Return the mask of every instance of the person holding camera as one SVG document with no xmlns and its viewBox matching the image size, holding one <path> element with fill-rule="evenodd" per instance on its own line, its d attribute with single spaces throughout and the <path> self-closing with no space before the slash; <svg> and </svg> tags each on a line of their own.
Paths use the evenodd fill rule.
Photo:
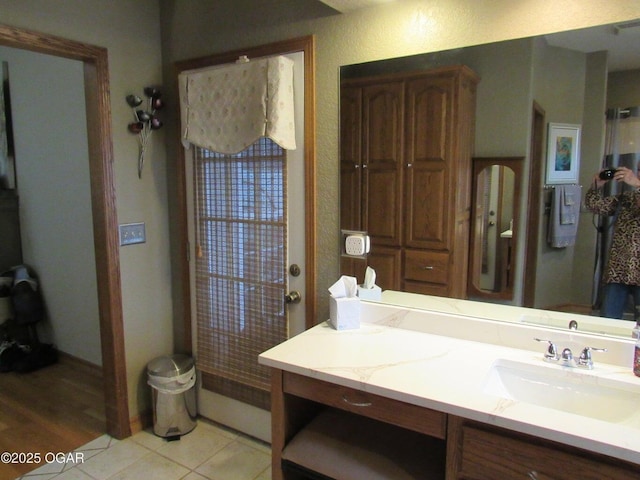
<svg viewBox="0 0 640 480">
<path fill-rule="evenodd" d="M 632 294 L 634 305 L 634 320 L 640 321 L 640 174 L 626 167 L 619 167 L 615 169 L 605 169 L 595 174 L 592 185 L 586 193 L 585 202 L 586 208 L 596 214 L 616 217 L 614 221 L 614 229 L 608 261 L 603 275 L 604 289 L 604 296 L 601 308 L 601 316 L 611 318 L 622 319 L 628 296 Z M 607 181 L 623 182 L 635 189 L 616 195 L 604 196 L 603 187 Z"/>
</svg>

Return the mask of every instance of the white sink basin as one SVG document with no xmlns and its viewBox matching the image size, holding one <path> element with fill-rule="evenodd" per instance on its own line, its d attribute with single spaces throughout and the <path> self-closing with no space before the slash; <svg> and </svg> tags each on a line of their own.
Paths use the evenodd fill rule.
<svg viewBox="0 0 640 480">
<path fill-rule="evenodd" d="M 639 413 L 640 399 L 640 382 L 636 384 L 602 378 L 584 373 L 578 370 L 530 364 L 503 359 L 499 359 L 493 364 L 484 384 L 484 393 L 512 400 L 614 423 L 624 422 Z"/>
</svg>

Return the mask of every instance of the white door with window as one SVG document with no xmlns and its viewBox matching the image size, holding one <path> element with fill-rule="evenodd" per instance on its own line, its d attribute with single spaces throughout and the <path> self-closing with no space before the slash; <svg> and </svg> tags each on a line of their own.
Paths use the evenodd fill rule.
<svg viewBox="0 0 640 480">
<path fill-rule="evenodd" d="M 269 369 L 258 365 L 258 354 L 304 330 L 305 275 L 304 126 L 304 54 L 300 52 L 286 56 L 294 61 L 294 88 L 297 150 L 285 150 L 269 139 L 263 138 L 237 155 L 224 155 L 193 146 L 187 154 L 189 195 L 190 274 L 192 298 L 192 323 L 194 353 L 200 377 L 198 392 L 198 411 L 205 417 L 270 442 Z"/>
</svg>

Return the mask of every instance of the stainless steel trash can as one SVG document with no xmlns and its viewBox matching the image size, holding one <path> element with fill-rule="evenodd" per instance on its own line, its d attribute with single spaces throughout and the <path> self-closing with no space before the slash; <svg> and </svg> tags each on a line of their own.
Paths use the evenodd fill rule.
<svg viewBox="0 0 640 480">
<path fill-rule="evenodd" d="M 164 356 L 154 359 L 147 365 L 148 383 L 152 388 L 153 414 L 153 428 L 156 435 L 163 437 L 178 437 L 187 433 L 195 428 L 197 412 L 196 408 L 195 385 L 196 376 L 194 362 L 190 356 L 179 355 Z"/>
</svg>

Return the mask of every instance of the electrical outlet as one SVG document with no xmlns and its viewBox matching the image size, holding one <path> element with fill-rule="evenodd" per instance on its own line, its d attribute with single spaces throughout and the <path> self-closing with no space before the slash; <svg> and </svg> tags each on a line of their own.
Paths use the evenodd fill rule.
<svg viewBox="0 0 640 480">
<path fill-rule="evenodd" d="M 146 243 L 145 223 L 140 221 L 139 223 L 135 223 L 123 224 L 119 225 L 120 246 L 135 244 Z"/>
<path fill-rule="evenodd" d="M 370 239 L 366 232 L 352 231 L 346 231 L 342 230 L 342 254 L 348 256 L 364 257 L 370 252 Z"/>
</svg>

